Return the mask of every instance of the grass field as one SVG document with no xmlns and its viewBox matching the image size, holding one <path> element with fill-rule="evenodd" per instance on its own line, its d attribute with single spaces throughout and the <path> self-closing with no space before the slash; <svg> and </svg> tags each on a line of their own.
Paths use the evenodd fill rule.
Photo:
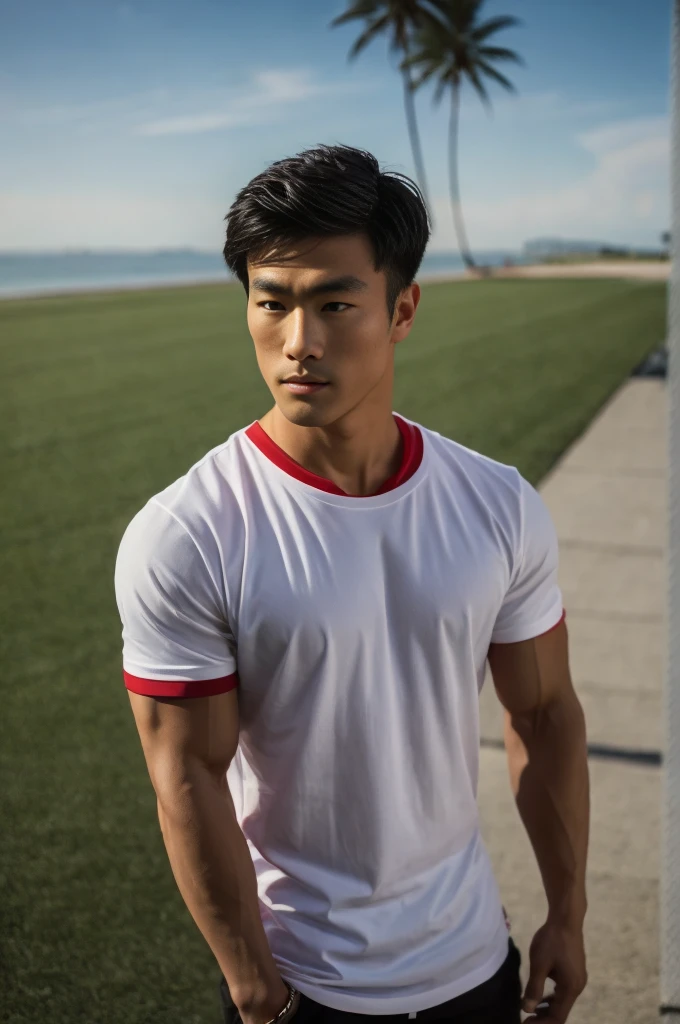
<svg viewBox="0 0 680 1024">
<path fill-rule="evenodd" d="M 5 435 L 0 464 L 4 484 L 0 521 L 2 544 L 1 636 L 3 673 L 0 812 L 3 836 L 0 846 L 0 1019 L 6 1024 L 217 1024 L 219 969 L 176 890 L 158 827 L 155 802 L 120 674 L 120 629 L 111 580 L 117 544 L 128 521 L 148 497 L 178 477 L 205 452 L 267 410 L 271 397 L 259 376 L 245 322 L 241 287 L 206 287 L 0 302 L 1 394 Z M 645 354 L 658 345 L 665 335 L 665 285 L 604 280 L 524 281 L 426 284 L 414 331 L 399 348 L 395 410 L 498 459 L 515 465 L 536 483 Z"/>
</svg>

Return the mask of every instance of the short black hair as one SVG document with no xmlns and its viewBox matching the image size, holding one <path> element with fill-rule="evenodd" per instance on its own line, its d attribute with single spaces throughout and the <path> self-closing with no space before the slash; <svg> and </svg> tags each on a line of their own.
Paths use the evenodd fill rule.
<svg viewBox="0 0 680 1024">
<path fill-rule="evenodd" d="M 227 223 L 226 242 L 223 253 L 227 265 L 249 293 L 247 260 L 265 263 L 277 261 L 296 243 L 308 238 L 365 233 L 373 246 L 375 271 L 385 271 L 388 314 L 392 318 L 399 293 L 413 282 L 423 257 L 430 234 L 428 213 L 421 191 L 413 180 L 397 172 L 381 171 L 378 160 L 369 152 L 344 145 L 322 145 L 272 163 L 240 190 L 225 219 Z"/>
</svg>

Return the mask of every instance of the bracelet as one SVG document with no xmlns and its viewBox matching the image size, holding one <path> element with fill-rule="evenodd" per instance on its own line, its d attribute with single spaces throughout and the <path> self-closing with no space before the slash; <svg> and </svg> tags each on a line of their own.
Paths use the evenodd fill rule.
<svg viewBox="0 0 680 1024">
<path fill-rule="evenodd" d="M 292 1016 L 291 1011 L 296 1012 L 298 1008 L 300 1000 L 300 993 L 284 979 L 284 983 L 290 991 L 290 996 L 287 1002 L 281 1011 L 276 1016 L 265 1024 L 280 1024 L 290 1016 Z"/>
</svg>

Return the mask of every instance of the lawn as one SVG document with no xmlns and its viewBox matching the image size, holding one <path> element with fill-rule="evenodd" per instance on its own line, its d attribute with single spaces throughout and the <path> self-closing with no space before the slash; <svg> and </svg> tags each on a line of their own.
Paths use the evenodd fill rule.
<svg viewBox="0 0 680 1024">
<path fill-rule="evenodd" d="M 155 802 L 120 673 L 120 630 L 111 581 L 117 544 L 128 521 L 142 504 L 235 430 L 263 414 L 271 399 L 258 371 L 245 321 L 241 286 L 204 286 L 179 289 L 0 302 L 1 397 L 5 432 L 0 467 L 4 487 L 0 518 L 2 545 L 1 641 L 4 684 L 2 701 L 0 890 L 3 906 L 0 934 L 0 1016 L 5 1024 L 217 1024 L 219 969 L 177 892 L 158 827 Z M 664 337 L 666 289 L 664 284 L 598 280 L 497 281 L 425 284 L 415 328 L 398 350 L 395 410 L 495 458 L 515 465 L 536 483 L 636 365 Z"/>
</svg>

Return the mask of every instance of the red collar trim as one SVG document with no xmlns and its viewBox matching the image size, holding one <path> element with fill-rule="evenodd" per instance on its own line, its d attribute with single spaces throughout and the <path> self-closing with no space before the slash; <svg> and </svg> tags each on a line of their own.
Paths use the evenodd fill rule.
<svg viewBox="0 0 680 1024">
<path fill-rule="evenodd" d="M 359 499 L 364 496 L 349 495 L 332 481 L 306 469 L 294 460 L 270 438 L 257 420 L 246 429 L 245 433 L 258 449 L 278 467 L 293 477 L 305 483 L 325 492 L 347 497 L 355 497 Z M 414 474 L 421 464 L 423 453 L 423 440 L 421 432 L 417 425 L 408 423 L 399 416 L 394 416 L 404 442 L 402 462 L 396 473 L 389 477 L 375 494 L 383 494 L 403 484 Z"/>
</svg>

